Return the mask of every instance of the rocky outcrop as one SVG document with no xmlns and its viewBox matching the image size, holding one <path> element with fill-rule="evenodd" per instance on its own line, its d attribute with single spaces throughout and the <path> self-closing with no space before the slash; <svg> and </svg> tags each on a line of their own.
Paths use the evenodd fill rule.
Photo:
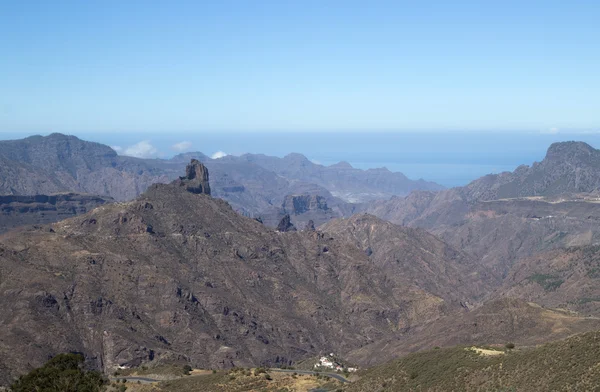
<svg viewBox="0 0 600 392">
<path fill-rule="evenodd" d="M 281 220 L 278 225 L 277 227 L 277 231 L 282 232 L 296 231 L 296 230 L 295 226 L 291 223 L 290 215 L 286 214 Z"/>
<path fill-rule="evenodd" d="M 305 228 L 305 230 L 311 231 L 315 231 L 315 225 L 313 220 L 309 220 L 306 225 Z"/>
<path fill-rule="evenodd" d="M 203 194 L 210 195 L 211 193 L 209 181 L 209 175 L 208 170 L 201 162 L 193 158 L 186 168 L 186 174 L 184 177 L 180 177 L 179 180 L 175 181 L 177 185 L 185 187 L 187 191 L 196 194 Z"/>
<path fill-rule="evenodd" d="M 284 213 L 294 215 L 298 215 L 314 210 L 328 211 L 329 210 L 325 197 L 318 195 L 287 195 L 284 199 L 282 206 Z"/>
</svg>

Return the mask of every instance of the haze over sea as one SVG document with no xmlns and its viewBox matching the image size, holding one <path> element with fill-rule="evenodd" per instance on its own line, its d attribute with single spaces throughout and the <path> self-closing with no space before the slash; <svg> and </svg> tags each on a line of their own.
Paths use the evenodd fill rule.
<svg viewBox="0 0 600 392">
<path fill-rule="evenodd" d="M 145 134 L 138 132 L 126 133 L 86 132 L 74 134 L 83 139 L 103 143 L 117 148 L 121 154 L 150 158 L 169 158 L 181 152 L 199 151 L 209 156 L 219 152 L 235 155 L 247 153 L 260 153 L 282 157 L 293 152 L 301 153 L 314 162 L 326 165 L 347 161 L 354 167 L 364 169 L 385 167 L 392 171 L 400 171 L 412 179 L 422 178 L 449 187 L 463 185 L 483 175 L 513 170 L 520 165 L 542 160 L 549 145 L 556 141 L 579 140 L 587 142 L 596 148 L 600 147 L 600 133 L 595 132 L 561 133 L 558 129 L 545 132 L 519 132 L 515 131 L 475 132 L 440 131 L 398 132 L 344 132 L 340 131 L 316 132 L 271 131 L 267 132 L 166 132 Z M 20 138 L 27 136 L 22 133 L 1 133 L 3 139 Z"/>
</svg>

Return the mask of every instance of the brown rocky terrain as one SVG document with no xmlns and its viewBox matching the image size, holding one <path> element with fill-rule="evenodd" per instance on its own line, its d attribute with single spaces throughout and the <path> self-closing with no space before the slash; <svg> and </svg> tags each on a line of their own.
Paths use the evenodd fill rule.
<svg viewBox="0 0 600 392">
<path fill-rule="evenodd" d="M 495 345 L 502 347 L 509 342 L 522 346 L 535 345 L 568 337 L 574 334 L 600 329 L 600 319 L 595 317 L 587 317 L 558 309 L 544 308 L 534 303 L 530 303 L 514 298 L 504 298 L 490 301 L 471 312 L 460 314 L 452 314 L 429 324 L 421 326 L 411 333 L 380 341 L 353 351 L 347 355 L 348 360 L 371 365 L 380 364 L 413 352 L 440 347 L 447 347 L 455 345 Z"/>
<path fill-rule="evenodd" d="M 600 248 L 596 246 L 588 246 L 586 247 L 573 247 L 541 253 L 521 260 L 513 266 L 503 284 L 493 296 L 500 297 L 517 297 L 529 301 L 535 302 L 547 307 L 560 308 L 590 317 L 600 317 Z"/>
<path fill-rule="evenodd" d="M 506 274 L 516 260 L 552 249 L 572 246 L 597 244 L 599 239 L 597 222 L 600 218 L 600 205 L 592 173 L 595 169 L 598 152 L 584 143 L 556 143 L 550 147 L 545 160 L 526 170 L 522 167 L 513 173 L 484 177 L 462 188 L 455 188 L 439 192 L 414 192 L 404 198 L 396 197 L 386 201 L 375 202 L 366 208 L 368 212 L 397 224 L 425 228 L 453 246 L 467 252 L 498 274 Z M 524 191 L 515 195 L 507 193 L 506 189 L 513 189 L 505 184 L 512 184 L 518 188 L 523 184 L 524 189 L 532 194 L 526 196 L 490 199 L 494 197 L 521 195 Z M 575 193 L 581 190 L 590 191 L 587 193 Z M 582 177 L 574 181 L 579 172 Z M 545 194 L 548 196 L 533 196 L 536 194 Z"/>
<path fill-rule="evenodd" d="M 0 196 L 0 233 L 25 225 L 36 225 L 55 222 L 77 215 L 85 213 L 97 207 L 106 203 L 115 202 L 110 198 L 90 195 L 67 193 L 67 194 L 23 196 L 14 195 Z"/>
<path fill-rule="evenodd" d="M 445 304 L 453 303 L 466 308 L 472 305 L 461 301 L 479 299 L 492 287 L 499 285 L 500 278 L 491 274 L 478 261 L 467 254 L 457 250 L 433 235 L 422 229 L 399 226 L 367 214 L 357 214 L 350 218 L 333 220 L 319 227 L 323 231 L 347 242 L 352 243 L 367 254 L 372 262 L 385 272 L 389 279 L 403 278 L 411 282 L 421 289 L 434 294 L 443 299 Z"/>
<path fill-rule="evenodd" d="M 255 220 L 238 215 L 225 201 L 206 195 L 202 165 L 195 161 L 184 176 L 170 185 L 155 184 L 135 201 L 103 205 L 87 213 L 51 225 L 9 232 L 0 237 L 0 365 L 3 383 L 60 352 L 76 351 L 84 353 L 89 364 L 107 371 L 120 365 L 129 366 L 145 363 L 178 362 L 201 368 L 285 364 L 327 351 L 346 352 L 390 336 L 407 325 L 415 327 L 439 315 L 441 298 L 400 277 L 392 279 L 363 250 L 334 236 L 312 231 L 282 233 L 271 230 Z"/>
</svg>

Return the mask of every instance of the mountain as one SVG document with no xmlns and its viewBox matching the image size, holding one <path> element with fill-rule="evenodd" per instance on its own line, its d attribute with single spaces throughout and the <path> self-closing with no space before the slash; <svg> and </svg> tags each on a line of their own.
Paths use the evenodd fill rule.
<svg viewBox="0 0 600 392">
<path fill-rule="evenodd" d="M 103 204 L 115 201 L 110 198 L 91 195 L 67 193 L 66 194 L 24 196 L 12 195 L 0 196 L 0 234 L 14 228 L 26 225 L 36 225 L 55 222 L 80 214 L 85 213 Z"/>
<path fill-rule="evenodd" d="M 516 260 L 544 251 L 565 246 L 597 244 L 600 239 L 597 221 L 600 217 L 600 206 L 596 190 L 600 182 L 600 152 L 584 143 L 573 142 L 551 144 L 544 160 L 529 167 L 521 166 L 515 172 L 483 177 L 464 187 L 454 188 L 435 193 L 423 191 L 415 192 L 404 198 L 395 197 L 387 201 L 375 201 L 365 209 L 369 213 L 398 224 L 425 228 L 450 244 L 471 254 L 497 273 L 505 275 Z"/>
<path fill-rule="evenodd" d="M 595 195 L 564 195 L 564 197 L 538 197 L 474 202 L 469 204 L 463 203 L 447 203 L 445 207 L 419 214 L 423 209 L 419 202 L 424 204 L 438 196 L 416 192 L 403 200 L 394 199 L 392 203 L 382 203 L 370 212 L 395 221 L 393 216 L 397 216 L 403 224 L 416 227 L 423 227 L 453 246 L 467 252 L 477 259 L 485 266 L 500 275 L 506 275 L 511 266 L 519 259 L 553 249 L 571 246 L 591 245 L 600 243 L 600 206 Z"/>
<path fill-rule="evenodd" d="M 401 278 L 411 282 L 421 289 L 431 293 L 442 299 L 445 306 L 449 304 L 468 307 L 468 302 L 482 297 L 490 287 L 496 286 L 500 281 L 497 277 L 492 275 L 476 260 L 465 253 L 453 248 L 433 235 L 422 229 L 398 226 L 367 214 L 358 214 L 349 218 L 333 220 L 319 227 L 323 231 L 347 242 L 352 243 L 367 254 L 372 262 L 385 272 L 389 279 Z"/>
<path fill-rule="evenodd" d="M 540 344 L 568 337 L 574 334 L 600 329 L 600 320 L 596 317 L 588 317 L 560 309 L 546 308 L 532 302 L 527 302 L 514 296 L 489 300 L 470 312 L 449 314 L 431 323 L 419 325 L 412 333 L 385 339 L 357 349 L 345 355 L 348 360 L 368 366 L 377 365 L 410 353 L 440 347 L 450 347 L 456 345 L 503 345 L 509 342 L 528 346 Z"/>
<path fill-rule="evenodd" d="M 302 154 L 289 154 L 282 158 L 272 157 L 260 154 L 246 154 L 236 159 L 255 163 L 284 177 L 290 179 L 314 183 L 327 189 L 335 196 L 351 203 L 358 203 L 378 199 L 388 198 L 393 195 L 405 195 L 414 190 L 440 190 L 445 188 L 435 183 L 422 180 L 411 180 L 401 173 L 394 173 L 385 168 L 363 170 L 354 168 L 347 162 L 342 162 L 329 166 L 325 166 L 312 162 Z"/>
<path fill-rule="evenodd" d="M 116 152 L 109 147 L 98 143 L 83 141 L 75 137 L 55 133 L 48 136 L 34 136 L 18 140 L 0 141 L 0 159 L 2 163 L 0 170 L 0 194 L 9 195 L 25 195 L 48 194 L 67 192 L 85 193 L 112 197 L 118 200 L 125 200 L 134 198 L 152 184 L 158 182 L 167 182 L 170 177 L 161 166 L 160 162 L 118 156 Z"/>
<path fill-rule="evenodd" d="M 284 158 L 272 157 L 261 154 L 246 154 L 239 157 L 228 156 L 221 159 L 251 162 L 288 179 L 313 183 L 329 190 L 333 195 L 351 203 L 358 203 L 378 199 L 388 198 L 393 195 L 405 195 L 414 190 L 440 190 L 445 188 L 438 184 L 421 180 L 410 180 L 403 173 L 392 172 L 385 168 L 363 170 L 354 168 L 348 162 L 341 162 L 335 165 L 327 166 L 314 163 L 301 154 L 294 153 L 286 155 Z"/>
<path fill-rule="evenodd" d="M 497 347 L 461 347 L 433 350 L 421 353 L 412 354 L 366 371 L 360 379 L 350 384 L 346 390 L 352 392 L 362 392 L 388 390 L 393 391 L 537 391 L 591 391 L 597 389 L 600 375 L 597 358 L 600 353 L 600 332 L 589 332 L 534 348 L 519 348 L 506 351 Z"/>
<path fill-rule="evenodd" d="M 469 184 L 465 189 L 468 200 L 490 200 L 528 196 L 549 196 L 575 192 L 591 192 L 597 190 L 600 186 L 600 151 L 583 142 L 572 141 L 555 143 L 548 148 L 545 158 L 539 163 L 535 163 L 530 167 L 524 165 L 520 166 L 513 172 L 508 172 L 496 175 L 486 176 Z"/>
<path fill-rule="evenodd" d="M 285 200 L 288 195 L 319 197 L 324 198 L 334 211 L 323 214 L 317 210 L 315 217 L 292 212 L 292 219 L 303 226 L 311 219 L 320 223 L 330 218 L 345 216 L 362 208 L 350 201 L 384 198 L 397 194 L 404 195 L 414 189 L 442 189 L 439 185 L 422 181 L 412 181 L 400 173 L 393 173 L 385 169 L 360 170 L 352 168 L 349 164 L 340 164 L 327 167 L 314 164 L 300 154 L 291 154 L 283 158 L 248 154 L 241 157 L 228 156 L 218 159 L 212 159 L 200 152 L 191 152 L 180 154 L 170 159 L 144 159 L 120 156 L 111 148 L 102 144 L 84 141 L 76 137 L 56 133 L 48 136 L 34 136 L 18 140 L 0 141 L 0 195 L 30 195 L 63 193 L 68 192 L 92 194 L 111 197 L 118 201 L 129 201 L 141 194 L 153 183 L 167 183 L 175 179 L 190 159 L 197 159 L 205 164 L 211 172 L 211 186 L 214 196 L 227 200 L 238 212 L 251 217 L 261 217 L 266 224 L 273 226 L 286 214 Z"/>
<path fill-rule="evenodd" d="M 315 231 L 276 232 L 253 219 L 239 215 L 224 201 L 207 195 L 205 167 L 195 160 L 184 176 L 169 184 L 155 184 L 138 198 L 130 202 L 105 204 L 87 213 L 49 225 L 12 231 L 0 236 L 0 365 L 3 383 L 60 352 L 83 352 L 89 365 L 108 372 L 120 365 L 133 366 L 148 363 L 188 363 L 200 368 L 286 364 L 324 352 L 346 352 L 393 335 L 408 325 L 414 328 L 439 316 L 443 300 L 401 276 L 392 279 L 361 249 L 334 236 Z M 472 284 L 465 276 L 464 286 Z"/>
<path fill-rule="evenodd" d="M 493 296 L 499 297 L 517 297 L 549 307 L 558 308 L 588 316 L 600 317 L 600 246 L 586 246 L 552 250 L 548 252 L 542 253 L 520 260 L 512 267 L 502 285 Z"/>
<path fill-rule="evenodd" d="M 388 202 L 379 202 L 372 207 L 372 211 L 393 221 L 405 223 L 409 220 L 419 219 L 423 225 L 446 224 L 455 223 L 456 215 L 447 216 L 444 211 L 465 211 L 469 205 L 476 202 L 538 196 L 551 197 L 565 194 L 588 193 L 596 191 L 600 186 L 600 151 L 582 142 L 561 142 L 552 144 L 548 149 L 545 158 L 540 162 L 534 163 L 531 167 L 524 165 L 520 166 L 513 172 L 506 172 L 499 174 L 491 174 L 480 178 L 463 187 L 452 188 L 438 193 L 416 192 L 405 199 L 396 197 Z"/>
</svg>

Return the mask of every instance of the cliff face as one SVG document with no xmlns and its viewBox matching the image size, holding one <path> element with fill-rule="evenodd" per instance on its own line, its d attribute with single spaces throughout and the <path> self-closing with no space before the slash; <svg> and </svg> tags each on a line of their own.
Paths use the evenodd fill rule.
<svg viewBox="0 0 600 392">
<path fill-rule="evenodd" d="M 196 194 L 203 194 L 210 195 L 211 191 L 209 181 L 209 176 L 208 169 L 196 159 L 192 159 L 186 168 L 186 174 L 184 177 L 180 177 L 175 183 L 179 186 L 185 187 L 186 191 Z"/>
<path fill-rule="evenodd" d="M 289 214 L 298 215 L 311 211 L 319 210 L 326 211 L 330 210 L 328 207 L 325 197 L 318 195 L 287 195 L 284 200 L 282 206 L 284 212 Z"/>
</svg>

